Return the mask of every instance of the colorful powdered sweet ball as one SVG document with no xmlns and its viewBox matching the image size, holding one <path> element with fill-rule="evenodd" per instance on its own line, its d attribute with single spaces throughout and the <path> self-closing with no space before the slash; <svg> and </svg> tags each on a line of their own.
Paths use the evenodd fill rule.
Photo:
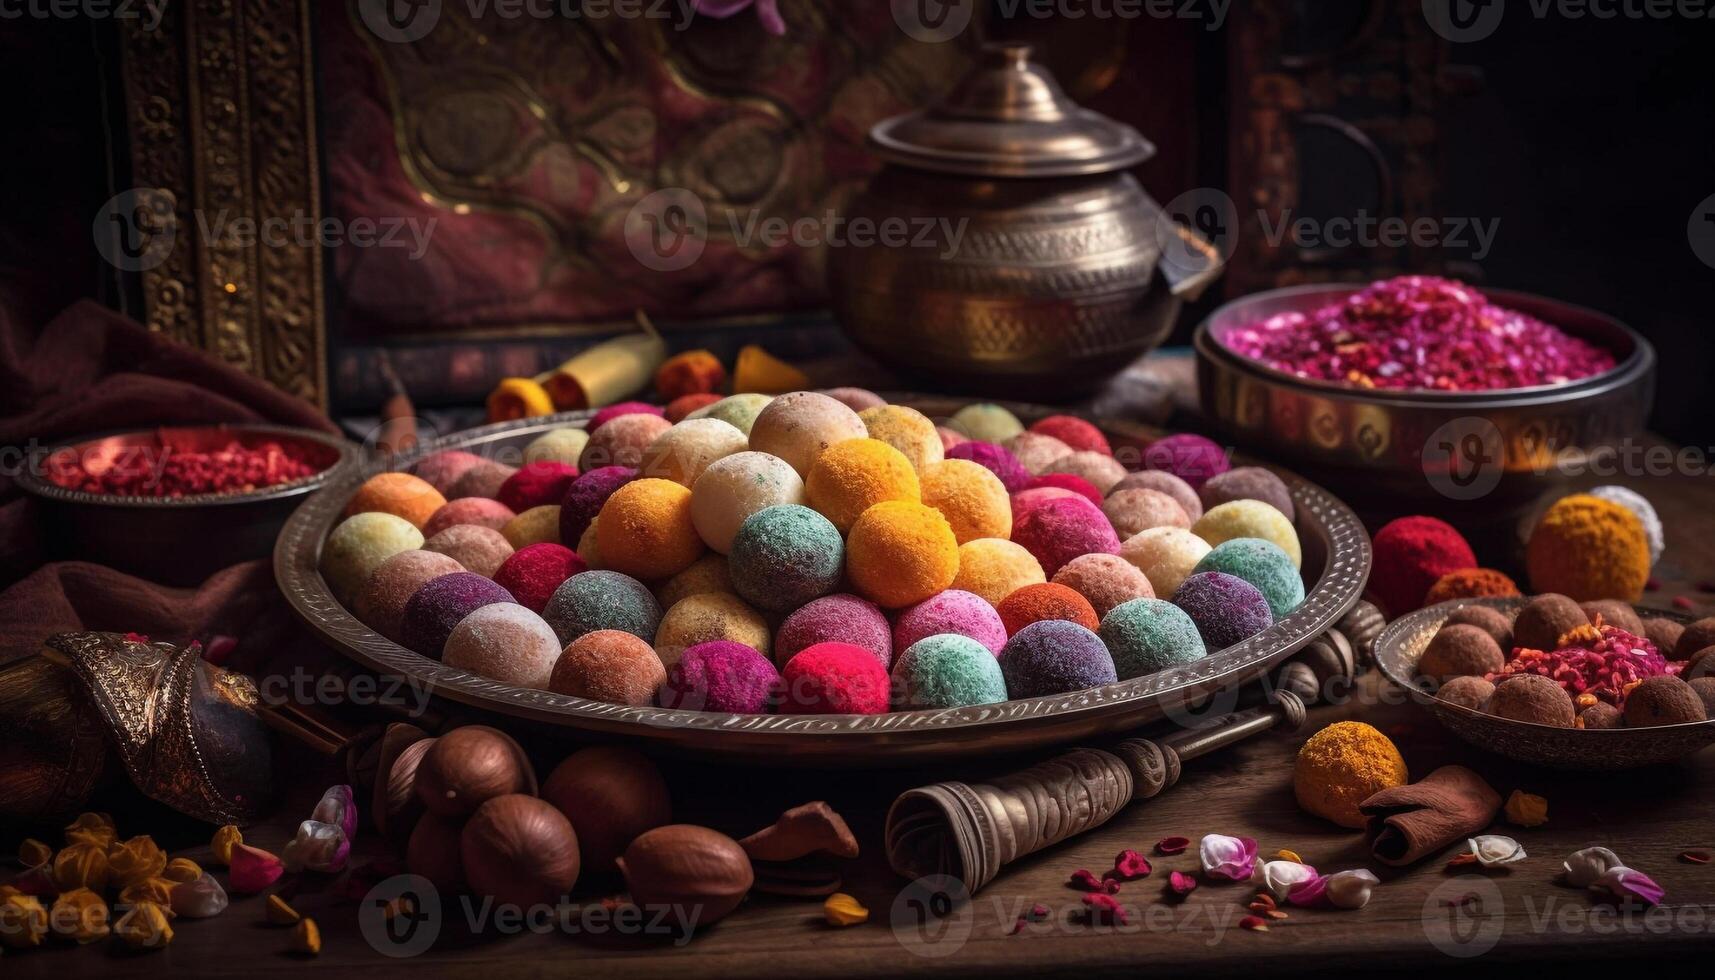
<svg viewBox="0 0 1715 980">
<path fill-rule="evenodd" d="M 1127 475 L 1125 467 L 1111 455 L 1090 451 L 1076 451 L 1051 463 L 1045 473 L 1063 473 L 1079 477 L 1093 485 L 1105 495 Z"/>
<path fill-rule="evenodd" d="M 1032 424 L 1029 431 L 1057 439 L 1077 451 L 1092 451 L 1112 456 L 1113 452 L 1108 440 L 1098 427 L 1082 418 L 1062 414 L 1048 416 Z"/>
<path fill-rule="evenodd" d="M 468 615 L 480 608 L 497 603 L 513 603 L 514 599 L 505 589 L 485 577 L 469 572 L 456 572 L 433 579 L 421 586 L 407 602 L 402 620 L 401 633 L 403 645 L 431 659 L 440 659 L 446 642 L 458 624 Z"/>
<path fill-rule="evenodd" d="M 558 462 L 575 468 L 589 439 L 589 432 L 583 428 L 570 426 L 551 430 L 538 437 L 527 445 L 524 452 L 525 464 L 540 462 Z M 558 503 L 560 499 L 556 498 L 548 502 Z"/>
<path fill-rule="evenodd" d="M 1644 529 L 1648 544 L 1651 567 L 1656 564 L 1665 548 L 1664 528 L 1658 513 L 1648 499 L 1627 487 L 1615 485 L 1603 485 L 1587 491 L 1588 495 L 1623 506 L 1637 517 Z"/>
<path fill-rule="evenodd" d="M 1153 587 L 1142 571 L 1120 556 L 1107 554 L 1087 554 L 1074 559 L 1057 571 L 1052 581 L 1071 588 L 1088 600 L 1099 619 L 1118 606 L 1137 598 L 1155 598 Z"/>
<path fill-rule="evenodd" d="M 1223 572 L 1240 578 L 1258 589 L 1267 602 L 1273 618 L 1277 621 L 1298 607 L 1306 596 L 1301 575 L 1286 553 L 1271 542 L 1255 538 L 1236 538 L 1217 545 L 1195 566 L 1194 573 Z"/>
<path fill-rule="evenodd" d="M 665 414 L 662 408 L 646 402 L 638 401 L 625 401 L 601 408 L 594 413 L 587 424 L 588 430 L 592 433 L 604 426 L 609 422 L 624 416 L 635 415 L 660 417 Z"/>
<path fill-rule="evenodd" d="M 1117 676 L 1114 661 L 1100 638 L 1083 626 L 1061 620 L 1045 620 L 1027 626 L 1009 639 L 999 659 L 1010 698 L 1019 699 L 1074 692 L 1117 682 Z"/>
<path fill-rule="evenodd" d="M 1302 563 L 1302 549 L 1293 525 L 1280 511 L 1265 503 L 1255 500 L 1238 500 L 1218 505 L 1205 511 L 1202 517 L 1192 525 L 1191 531 L 1212 546 L 1238 538 L 1258 538 L 1272 542 L 1288 555 L 1296 569 Z"/>
<path fill-rule="evenodd" d="M 860 418 L 864 423 L 870 438 L 884 442 L 899 451 L 920 475 L 928 467 L 944 460 L 944 450 L 934 424 L 929 418 L 915 409 L 900 405 L 878 405 L 859 411 Z"/>
<path fill-rule="evenodd" d="M 561 584 L 572 576 L 588 570 L 587 562 L 571 550 L 558 543 L 544 542 L 520 548 L 504 561 L 492 577 L 496 582 L 513 594 L 518 603 L 540 614 Z"/>
<path fill-rule="evenodd" d="M 957 411 L 950 420 L 951 427 L 963 433 L 974 441 L 998 444 L 1023 431 L 1023 425 L 1014 414 L 1001 406 L 985 403 L 966 405 Z"/>
<path fill-rule="evenodd" d="M 473 467 L 485 462 L 484 458 L 468 451 L 454 450 L 444 450 L 432 454 L 417 462 L 413 467 L 413 473 L 423 479 L 445 496 L 452 498 L 451 490 L 460 478 Z"/>
<path fill-rule="evenodd" d="M 727 372 L 718 357 L 710 351 L 701 349 L 681 352 L 667 359 L 655 372 L 654 381 L 658 393 L 669 402 L 689 394 L 711 394 L 720 390 L 727 383 Z"/>
<path fill-rule="evenodd" d="M 369 512 L 389 513 L 404 519 L 419 529 L 425 526 L 429 519 L 446 501 L 443 495 L 425 480 L 407 473 L 388 472 L 378 474 L 365 481 L 354 494 L 346 508 L 346 516 Z"/>
<path fill-rule="evenodd" d="M 561 653 L 561 646 L 554 632 L 535 612 L 517 604 L 495 603 L 476 609 L 460 621 L 449 636 L 443 648 L 442 661 L 449 666 L 465 670 L 496 681 L 533 689 L 546 689 L 552 672 Z"/>
<path fill-rule="evenodd" d="M 779 700 L 782 682 L 779 672 L 766 656 L 744 644 L 728 641 L 715 641 L 687 648 L 676 664 L 668 670 L 667 679 L 657 695 L 661 706 L 672 709 L 751 714 L 766 713 L 772 704 Z"/>
<path fill-rule="evenodd" d="M 1256 587 L 1238 577 L 1220 572 L 1201 572 L 1190 575 L 1173 594 L 1172 602 L 1193 620 L 1209 651 L 1218 651 L 1247 639 L 1272 625 L 1273 617 L 1266 599 Z"/>
<path fill-rule="evenodd" d="M 635 469 L 640 467 L 644 452 L 650 444 L 673 425 L 659 415 L 627 414 L 616 417 L 598 427 L 592 429 L 589 441 L 579 459 L 578 468 L 584 472 L 610 466 L 621 466 Z"/>
<path fill-rule="evenodd" d="M 800 391 L 782 395 L 774 399 L 757 415 L 749 433 L 749 445 L 752 450 L 769 453 L 786 461 L 802 476 L 807 477 L 819 456 L 830 447 L 846 440 L 866 437 L 867 430 L 858 414 L 838 401 L 821 394 Z"/>
<path fill-rule="evenodd" d="M 773 654 L 776 661 L 782 665 L 803 649 L 825 642 L 844 642 L 870 651 L 886 670 L 893 662 L 892 631 L 886 617 L 874 603 L 849 594 L 835 594 L 816 599 L 800 607 L 785 618 L 776 633 Z"/>
<path fill-rule="evenodd" d="M 515 549 L 539 543 L 560 543 L 561 509 L 556 503 L 531 508 L 521 513 L 501 529 L 501 533 Z"/>
<path fill-rule="evenodd" d="M 516 471 L 516 467 L 490 460 L 483 461 L 466 469 L 459 477 L 445 495 L 448 499 L 476 497 L 493 499 L 497 497 L 502 486 Z"/>
<path fill-rule="evenodd" d="M 1260 467 L 1238 467 L 1210 478 L 1197 492 L 1204 508 L 1211 509 L 1227 502 L 1247 499 L 1260 501 L 1277 509 L 1290 521 L 1295 521 L 1295 506 L 1286 484 L 1275 473 Z"/>
<path fill-rule="evenodd" d="M 1437 579 L 1424 596 L 1423 605 L 1428 606 L 1456 598 L 1512 597 L 1522 594 L 1511 577 L 1497 570 L 1484 568 L 1472 568 L 1448 572 Z"/>
<path fill-rule="evenodd" d="M 1046 574 L 1051 576 L 1073 558 L 1090 553 L 1119 553 L 1120 542 L 1112 526 L 1099 508 L 1083 499 L 1067 498 L 1047 501 L 1015 517 L 1012 539 L 1030 551 Z"/>
<path fill-rule="evenodd" d="M 1503 650 L 1511 651 L 1515 647 L 1513 619 L 1500 611 L 1482 605 L 1467 605 L 1454 609 L 1448 616 L 1444 624 L 1464 624 L 1476 626 L 1489 634 Z"/>
<path fill-rule="evenodd" d="M 1041 565 L 1029 551 L 1015 542 L 1001 538 L 986 538 L 970 541 L 958 547 L 958 572 L 950 588 L 976 594 L 992 606 L 996 605 L 1012 592 L 1024 586 L 1047 581 Z"/>
<path fill-rule="evenodd" d="M 1362 829 L 1368 818 L 1358 809 L 1361 803 L 1377 792 L 1405 785 L 1410 780 L 1405 762 L 1394 744 L 1378 730 L 1365 723 L 1346 721 L 1333 724 L 1312 735 L 1299 750 L 1294 769 L 1294 791 L 1297 802 L 1305 811 L 1347 828 Z"/>
<path fill-rule="evenodd" d="M 1010 506 L 1014 523 L 1037 506 L 1050 500 L 1063 499 L 1090 499 L 1073 490 L 1056 487 L 1045 486 L 1020 491 L 1010 495 Z M 1100 495 L 1095 498 L 1099 507 Z"/>
<path fill-rule="evenodd" d="M 576 466 L 556 461 L 528 462 L 502 484 L 496 499 L 515 512 L 520 514 L 532 508 L 549 504 L 558 505 L 579 473 Z"/>
<path fill-rule="evenodd" d="M 648 642 L 625 630 L 605 629 L 585 633 L 567 645 L 554 664 L 548 682 L 548 689 L 557 693 L 609 704 L 640 706 L 652 704 L 659 689 L 666 680 L 665 667 Z"/>
<path fill-rule="evenodd" d="M 676 603 L 665 612 L 653 642 L 657 653 L 665 663 L 673 664 L 686 648 L 722 639 L 740 643 L 767 654 L 771 643 L 770 628 L 763 616 L 734 594 L 710 592 L 687 597 Z"/>
<path fill-rule="evenodd" d="M 1052 583 L 1042 583 L 1023 587 L 1002 600 L 997 610 L 1010 637 L 1032 623 L 1047 620 L 1062 620 L 1079 624 L 1092 631 L 1098 628 L 1099 620 L 1089 602 L 1069 587 Z"/>
<path fill-rule="evenodd" d="M 1425 648 L 1417 665 L 1418 674 L 1441 683 L 1462 676 L 1484 676 L 1498 672 L 1504 667 L 1507 658 L 1491 635 L 1479 627 L 1471 625 L 1456 624 L 1444 626 L 1438 630 Z"/>
<path fill-rule="evenodd" d="M 1612 598 L 1635 604 L 1641 599 L 1650 571 L 1650 549 L 1645 529 L 1635 514 L 1620 504 L 1583 494 L 1577 494 L 1561 499 L 1551 506 L 1531 535 L 1526 550 L 1526 568 L 1532 588 L 1541 592 L 1559 592 L 1579 601 Z"/>
<path fill-rule="evenodd" d="M 465 570 L 456 560 L 443 554 L 421 550 L 408 550 L 391 556 L 378 566 L 355 597 L 352 611 L 357 618 L 381 635 L 397 642 L 400 638 L 405 605 L 416 590 L 434 578 Z"/>
<path fill-rule="evenodd" d="M 422 546 L 424 550 L 445 555 L 458 561 L 463 569 L 488 578 L 493 578 L 501 566 L 516 550 L 501 532 L 478 525 L 454 525 L 428 539 Z"/>
<path fill-rule="evenodd" d="M 1486 712 L 1499 717 L 1550 727 L 1571 728 L 1577 718 L 1577 709 L 1571 697 L 1561 684 L 1548 677 L 1535 674 L 1518 674 L 1500 680 L 1485 707 Z"/>
<path fill-rule="evenodd" d="M 664 609 L 690 596 L 713 592 L 736 595 L 731 579 L 728 561 L 724 555 L 709 553 L 701 557 L 690 566 L 656 588 L 656 596 Z"/>
<path fill-rule="evenodd" d="M 688 567 L 703 553 L 705 547 L 693 524 L 691 516 L 691 491 L 682 485 L 662 479 L 642 478 L 619 487 L 602 507 L 597 528 L 597 545 L 605 567 L 646 580 L 666 579 Z"/>
<path fill-rule="evenodd" d="M 705 418 L 687 421 L 674 425 L 657 437 L 643 454 L 640 470 L 643 476 L 660 478 L 691 487 L 699 476 L 715 461 L 744 451 L 747 445 L 746 436 L 729 423 L 716 419 Z"/>
<path fill-rule="evenodd" d="M 733 540 L 728 562 L 734 587 L 740 596 L 760 608 L 783 613 L 833 591 L 838 583 L 845 549 L 838 530 L 827 518 L 807 507 L 788 504 L 765 508 L 746 519 Z"/>
<path fill-rule="evenodd" d="M 1165 493 L 1179 503 L 1193 523 L 1201 517 L 1204 510 L 1197 491 L 1184 480 L 1172 473 L 1160 470 L 1144 470 L 1129 474 L 1111 489 L 1110 493 L 1131 489 L 1150 489 Z"/>
<path fill-rule="evenodd" d="M 1166 436 L 1149 445 L 1144 452 L 1143 465 L 1145 469 L 1166 471 L 1180 477 L 1195 490 L 1212 477 L 1228 470 L 1230 466 L 1227 452 L 1215 442 L 1203 436 L 1187 433 Z"/>
<path fill-rule="evenodd" d="M 860 414 L 869 409 L 885 405 L 885 401 L 881 396 L 870 390 L 858 387 L 845 386 L 820 390 L 820 393 L 838 401 Z"/>
<path fill-rule="evenodd" d="M 834 444 L 821 453 L 805 478 L 806 503 L 829 519 L 843 533 L 848 532 L 860 515 L 874 505 L 888 500 L 920 501 L 920 485 L 915 469 L 905 455 L 885 442 L 871 438 L 853 438 Z"/>
<path fill-rule="evenodd" d="M 969 441 L 966 436 L 946 426 L 937 425 L 936 430 L 941 440 L 944 454 L 948 453 L 953 447 Z"/>
<path fill-rule="evenodd" d="M 682 395 L 670 401 L 665 407 L 664 416 L 671 422 L 676 423 L 686 420 L 693 412 L 713 405 L 723 398 L 717 393 L 709 392 L 707 393 L 694 393 Z"/>
<path fill-rule="evenodd" d="M 1206 656 L 1206 647 L 1196 625 L 1187 613 L 1169 602 L 1151 598 L 1141 598 L 1126 602 L 1116 607 L 1103 618 L 1098 634 L 1112 655 L 1118 678 L 1123 680 L 1148 675 L 1173 667 L 1191 663 Z"/>
<path fill-rule="evenodd" d="M 404 518 L 384 512 L 368 512 L 348 517 L 333 529 L 323 547 L 319 562 L 320 571 L 336 598 L 345 604 L 359 590 L 383 561 L 401 552 L 421 548 L 425 541 L 419 529 Z"/>
<path fill-rule="evenodd" d="M 597 520 L 592 518 L 588 526 L 578 541 L 575 550 L 587 562 L 591 569 L 601 569 L 605 567 L 601 561 L 596 539 Z"/>
<path fill-rule="evenodd" d="M 967 460 L 982 465 L 999 478 L 1010 494 L 1026 489 L 1033 475 L 1009 452 L 997 444 L 978 441 L 966 441 L 946 451 L 947 458 Z"/>
<path fill-rule="evenodd" d="M 749 436 L 755 420 L 763 409 L 772 402 L 773 396 L 760 393 L 748 392 L 731 395 L 705 407 L 692 411 L 685 419 L 713 418 L 725 421 Z"/>
<path fill-rule="evenodd" d="M 1166 526 L 1190 529 L 1192 522 L 1181 506 L 1171 497 L 1159 491 L 1147 489 L 1114 490 L 1102 504 L 1102 511 L 1123 540 L 1150 528 Z"/>
<path fill-rule="evenodd" d="M 896 692 L 895 705 L 900 710 L 953 708 L 1002 702 L 1007 699 L 1006 683 L 999 663 L 993 652 L 976 640 L 958 634 L 938 634 L 920 640 L 902 652 L 892 672 Z"/>
<path fill-rule="evenodd" d="M 1558 647 L 1560 637 L 1576 628 L 1588 625 L 1589 621 L 1581 607 L 1569 597 L 1551 592 L 1534 597 L 1520 609 L 1512 624 L 1514 638 L 1513 645 L 1522 648 L 1541 651 L 1552 651 Z"/>
<path fill-rule="evenodd" d="M 544 618 L 555 630 L 561 642 L 568 644 L 584 634 L 600 630 L 621 630 L 648 641 L 653 639 L 660 623 L 662 611 L 656 599 L 641 582 L 618 572 L 602 570 L 592 570 L 572 576 L 556 591 L 544 611 Z"/>
<path fill-rule="evenodd" d="M 1033 478 L 1022 492 L 1027 493 L 1032 490 L 1051 488 L 1065 490 L 1078 494 L 1099 507 L 1104 503 L 1104 494 L 1086 479 L 1069 473 L 1043 473 Z"/>
<path fill-rule="evenodd" d="M 1075 451 L 1072 447 L 1054 437 L 1026 430 L 1006 440 L 1001 445 L 1017 459 L 1031 474 L 1040 475 L 1046 472 L 1055 461 L 1067 457 Z"/>
<path fill-rule="evenodd" d="M 561 501 L 561 519 L 560 538 L 562 543 L 572 547 L 580 541 L 608 498 L 615 490 L 637 478 L 638 470 L 629 467 L 609 466 L 583 472 L 569 487 Z"/>
<path fill-rule="evenodd" d="M 888 673 L 868 650 L 850 644 L 827 642 L 810 647 L 793 656 L 782 671 L 782 692 L 780 711 L 790 714 L 879 714 L 889 711 L 890 686 Z"/>
<path fill-rule="evenodd" d="M 803 504 L 805 495 L 803 480 L 791 466 L 777 457 L 762 452 L 746 451 L 727 456 L 712 463 L 698 478 L 693 487 L 692 518 L 697 531 L 709 547 L 724 555 L 729 551 L 740 526 L 752 515 L 768 507 L 784 504 Z"/>
<path fill-rule="evenodd" d="M 979 538 L 1010 536 L 1013 518 L 1011 503 L 1005 487 L 992 472 L 978 464 L 967 460 L 951 459 L 932 463 L 923 470 L 921 482 L 921 501 L 940 512 L 947 520 L 960 545 Z"/>
<path fill-rule="evenodd" d="M 1179 586 L 1211 549 L 1210 545 L 1191 531 L 1169 527 L 1159 527 L 1144 531 L 1126 540 L 1121 546 L 1120 556 L 1141 570 L 1148 579 L 1156 596 L 1172 596 Z"/>
<path fill-rule="evenodd" d="M 960 547 L 946 519 L 935 509 L 909 501 L 887 501 L 868 508 L 853 526 L 846 542 L 848 575 L 856 592 L 886 608 L 899 608 L 922 601 L 952 585 L 958 572 Z"/>
<path fill-rule="evenodd" d="M 893 627 L 893 645 L 895 650 L 903 650 L 927 637 L 945 634 L 954 634 L 969 638 L 979 643 L 993 655 L 998 655 L 1007 640 L 1006 628 L 994 605 L 974 593 L 952 588 L 939 593 L 900 612 Z"/>
<path fill-rule="evenodd" d="M 483 526 L 499 531 L 517 516 L 513 510 L 496 500 L 479 497 L 468 497 L 453 500 L 439 508 L 429 519 L 422 530 L 426 538 L 432 537 L 450 527 L 463 524 Z"/>
<path fill-rule="evenodd" d="M 1380 528 L 1373 537 L 1374 560 L 1368 590 L 1379 602 L 1390 617 L 1397 617 L 1421 607 L 1428 590 L 1443 574 L 1478 566 L 1469 543 L 1449 524 L 1433 517 L 1413 516 L 1397 519 Z"/>
</svg>

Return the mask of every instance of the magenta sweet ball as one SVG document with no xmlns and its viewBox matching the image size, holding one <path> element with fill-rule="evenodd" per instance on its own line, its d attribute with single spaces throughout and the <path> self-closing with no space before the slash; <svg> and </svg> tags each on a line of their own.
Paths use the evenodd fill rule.
<svg viewBox="0 0 1715 980">
<path fill-rule="evenodd" d="M 502 529 L 518 515 L 511 508 L 494 499 L 479 497 L 466 497 L 452 500 L 438 508 L 430 517 L 422 529 L 425 538 L 429 538 L 450 527 L 463 524 L 482 526 L 498 531 Z"/>
<path fill-rule="evenodd" d="M 579 541 L 608 498 L 615 490 L 638 477 L 638 469 L 621 466 L 604 466 L 584 472 L 571 482 L 560 501 L 560 540 L 574 544 Z"/>
<path fill-rule="evenodd" d="M 544 542 L 525 546 L 506 559 L 494 575 L 494 581 L 512 593 L 518 603 L 540 614 L 560 585 L 572 576 L 588 569 L 588 563 L 568 547 L 555 543 Z"/>
<path fill-rule="evenodd" d="M 780 697 L 781 675 L 768 658 L 750 646 L 733 641 L 719 640 L 695 645 L 686 649 L 672 668 L 658 694 L 658 702 L 665 708 L 731 713 L 765 713 Z"/>
<path fill-rule="evenodd" d="M 1025 491 L 1048 488 L 1061 489 L 1074 492 L 1100 507 L 1104 499 L 1103 495 L 1097 487 L 1084 478 L 1072 474 L 1062 473 L 1050 473 L 1034 477 L 1027 486 Z"/>
<path fill-rule="evenodd" d="M 1144 469 L 1165 471 L 1180 477 L 1195 490 L 1212 477 L 1230 469 L 1228 454 L 1221 446 L 1206 437 L 1189 433 L 1181 433 L 1165 437 L 1150 444 L 1143 454 Z"/>
<path fill-rule="evenodd" d="M 1044 502 L 1015 517 L 1012 540 L 1022 546 L 1037 559 L 1045 575 L 1051 578 L 1063 565 L 1082 555 L 1094 553 L 1119 554 L 1120 544 L 1114 528 L 1099 508 L 1081 497 L 1068 497 Z"/>
<path fill-rule="evenodd" d="M 569 487 L 579 474 L 575 466 L 556 461 L 539 461 L 525 464 L 501 485 L 497 499 L 518 514 L 538 506 L 559 504 Z"/>
<path fill-rule="evenodd" d="M 466 472 L 485 461 L 482 457 L 468 451 L 456 450 L 444 450 L 430 455 L 417 462 L 412 469 L 413 474 L 427 482 L 443 495 L 449 495 L 453 487 Z"/>
<path fill-rule="evenodd" d="M 460 621 L 477 609 L 490 604 L 515 602 L 513 596 L 505 589 L 489 579 L 470 572 L 455 572 L 432 579 L 419 588 L 406 603 L 402 619 L 401 640 L 404 646 L 432 659 L 439 659 L 446 642 Z"/>
<path fill-rule="evenodd" d="M 621 416 L 635 414 L 643 414 L 664 417 L 664 408 L 640 401 L 627 401 L 601 408 L 592 416 L 587 425 L 587 431 L 592 433 L 608 421 Z"/>
<path fill-rule="evenodd" d="M 885 670 L 891 667 L 895 648 L 887 619 L 876 604 L 850 594 L 835 594 L 816 599 L 800 607 L 785 618 L 776 633 L 773 652 L 777 662 L 783 664 L 799 651 L 823 642 L 843 642 L 864 648 L 874 654 Z"/>
<path fill-rule="evenodd" d="M 934 635 L 955 634 L 974 640 L 998 655 L 1007 641 L 1007 633 L 998 611 L 990 603 L 971 592 L 960 590 L 946 590 L 900 612 L 893 627 L 893 647 L 902 652 L 921 640 Z"/>
<path fill-rule="evenodd" d="M 946 450 L 946 457 L 952 459 L 962 459 L 975 462 L 990 470 L 998 478 L 1009 493 L 1014 493 L 1026 488 L 1032 478 L 1031 474 L 1011 452 L 996 444 L 969 440 Z"/>
</svg>

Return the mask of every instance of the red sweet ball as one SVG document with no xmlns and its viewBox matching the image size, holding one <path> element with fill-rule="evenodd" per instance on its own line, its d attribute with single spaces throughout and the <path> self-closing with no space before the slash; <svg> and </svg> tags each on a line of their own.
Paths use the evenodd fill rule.
<svg viewBox="0 0 1715 980">
<path fill-rule="evenodd" d="M 823 642 L 804 649 L 790 659 L 782 673 L 784 696 L 779 707 L 783 713 L 804 714 L 880 714 L 889 711 L 890 680 L 888 674 L 871 651 L 851 644 L 836 642 Z"/>
<path fill-rule="evenodd" d="M 500 488 L 497 499 L 516 513 L 521 514 L 534 507 L 560 503 L 566 491 L 580 473 L 575 466 L 556 461 L 541 461 L 526 464 L 506 479 Z"/>
<path fill-rule="evenodd" d="M 1102 506 L 1104 498 L 1100 490 L 1086 479 L 1075 475 L 1063 473 L 1049 473 L 1034 477 L 1027 485 L 1026 490 L 1046 488 L 1064 489 L 1075 492 L 1089 500 L 1098 507 Z"/>
<path fill-rule="evenodd" d="M 556 543 L 543 542 L 528 546 L 515 552 L 503 562 L 494 575 L 494 581 L 512 593 L 517 602 L 540 614 L 560 585 L 572 576 L 588 570 L 588 563 L 569 548 Z"/>
<path fill-rule="evenodd" d="M 1446 573 L 1478 567 L 1478 563 L 1470 545 L 1457 530 L 1445 522 L 1429 516 L 1410 516 L 1397 519 L 1381 528 L 1373 538 L 1374 557 L 1369 589 L 1391 618 L 1419 609 L 1429 589 Z"/>
<path fill-rule="evenodd" d="M 677 423 L 683 420 L 692 412 L 721 400 L 724 396 L 711 392 L 700 392 L 682 395 L 669 402 L 665 408 L 665 418 L 670 422 Z"/>
<path fill-rule="evenodd" d="M 1009 637 L 1033 623 L 1045 620 L 1061 620 L 1077 623 L 1094 633 L 1099 628 L 1099 620 L 1090 602 L 1083 596 L 1066 585 L 1051 583 L 1038 583 L 1017 589 L 1002 600 L 997 609 Z"/>
<path fill-rule="evenodd" d="M 1068 415 L 1052 415 L 1038 421 L 1030 426 L 1031 432 L 1059 439 L 1076 451 L 1092 451 L 1111 456 L 1113 452 L 1104 434 L 1093 424 L 1083 419 Z"/>
</svg>

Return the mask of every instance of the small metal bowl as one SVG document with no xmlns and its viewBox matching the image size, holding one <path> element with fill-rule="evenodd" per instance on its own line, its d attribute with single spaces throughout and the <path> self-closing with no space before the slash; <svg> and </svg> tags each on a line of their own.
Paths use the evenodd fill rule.
<svg viewBox="0 0 1715 980">
<path fill-rule="evenodd" d="M 312 430 L 279 426 L 246 424 L 196 427 L 161 427 L 85 438 L 53 448 L 24 468 L 18 485 L 41 500 L 55 557 L 90 560 L 167 585 L 197 585 L 215 571 L 240 562 L 269 557 L 281 528 L 304 498 L 340 475 L 355 457 L 355 447 L 340 438 Z M 181 451 L 206 451 L 220 448 L 235 440 L 246 446 L 273 441 L 296 451 L 318 471 L 305 479 L 242 493 L 201 495 L 167 499 L 96 494 L 64 488 L 44 477 L 42 461 L 67 450 L 82 454 L 160 452 L 169 444 Z"/>
<path fill-rule="evenodd" d="M 1390 623 L 1376 638 L 1373 654 L 1378 667 L 1389 680 L 1405 689 L 1413 700 L 1425 707 L 1442 725 L 1470 744 L 1513 760 L 1554 769 L 1578 771 L 1612 771 L 1671 763 L 1715 743 L 1715 720 L 1664 726 L 1602 730 L 1565 729 L 1506 719 L 1436 698 L 1418 673 L 1417 663 L 1430 641 L 1453 611 L 1467 605 L 1485 605 L 1512 614 L 1529 601 L 1518 597 L 1506 599 L 1454 600 L 1416 611 Z M 1639 614 L 1686 623 L 1691 618 L 1675 612 L 1639 608 Z"/>
<path fill-rule="evenodd" d="M 1351 284 L 1325 284 L 1278 289 L 1245 297 L 1218 308 L 1195 331 L 1200 399 L 1205 413 L 1236 443 L 1266 448 L 1271 457 L 1309 472 L 1367 516 L 1386 517 L 1460 501 L 1463 515 L 1480 519 L 1512 517 L 1564 479 L 1562 463 L 1641 433 L 1653 400 L 1656 358 L 1652 345 L 1632 329 L 1605 314 L 1531 294 L 1501 290 L 1483 290 L 1493 302 L 1528 314 L 1612 351 L 1619 363 L 1607 373 L 1565 384 L 1483 392 L 1457 392 L 1369 390 L 1293 376 L 1237 354 L 1221 341 L 1227 331 L 1285 312 L 1309 312 L 1347 297 L 1364 287 Z"/>
</svg>

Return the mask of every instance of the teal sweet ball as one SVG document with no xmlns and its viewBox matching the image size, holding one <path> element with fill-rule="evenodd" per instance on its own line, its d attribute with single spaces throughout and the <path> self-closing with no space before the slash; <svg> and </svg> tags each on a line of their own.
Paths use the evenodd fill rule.
<svg viewBox="0 0 1715 980">
<path fill-rule="evenodd" d="M 977 640 L 957 634 L 939 634 L 919 640 L 901 654 L 893 669 L 895 706 L 901 710 L 948 708 L 997 703 L 1007 700 L 1007 688 L 1000 665 L 993 652 Z"/>
<path fill-rule="evenodd" d="M 1236 538 L 1216 546 L 1194 567 L 1193 574 L 1205 572 L 1222 572 L 1244 580 L 1258 589 L 1266 600 L 1276 622 L 1303 602 L 1305 593 L 1302 577 L 1287 553 L 1274 543 L 1258 538 Z"/>
<path fill-rule="evenodd" d="M 740 596 L 761 609 L 784 613 L 834 591 L 839 582 L 843 563 L 844 543 L 836 526 L 820 513 L 802 505 L 784 504 L 762 509 L 745 520 L 733 540 L 728 557 L 732 584 Z"/>
<path fill-rule="evenodd" d="M 652 643 L 662 617 L 661 607 L 647 587 L 633 577 L 607 570 L 592 570 L 573 575 L 560 585 L 541 614 L 564 645 L 586 634 L 599 630 L 620 630 Z"/>
<path fill-rule="evenodd" d="M 1122 680 L 1148 675 L 1171 667 L 1189 664 L 1206 656 L 1206 646 L 1196 624 L 1186 612 L 1169 602 L 1150 598 L 1140 598 L 1125 602 L 1111 610 L 1100 624 L 1099 635 L 1112 655 L 1118 678 Z"/>
</svg>

